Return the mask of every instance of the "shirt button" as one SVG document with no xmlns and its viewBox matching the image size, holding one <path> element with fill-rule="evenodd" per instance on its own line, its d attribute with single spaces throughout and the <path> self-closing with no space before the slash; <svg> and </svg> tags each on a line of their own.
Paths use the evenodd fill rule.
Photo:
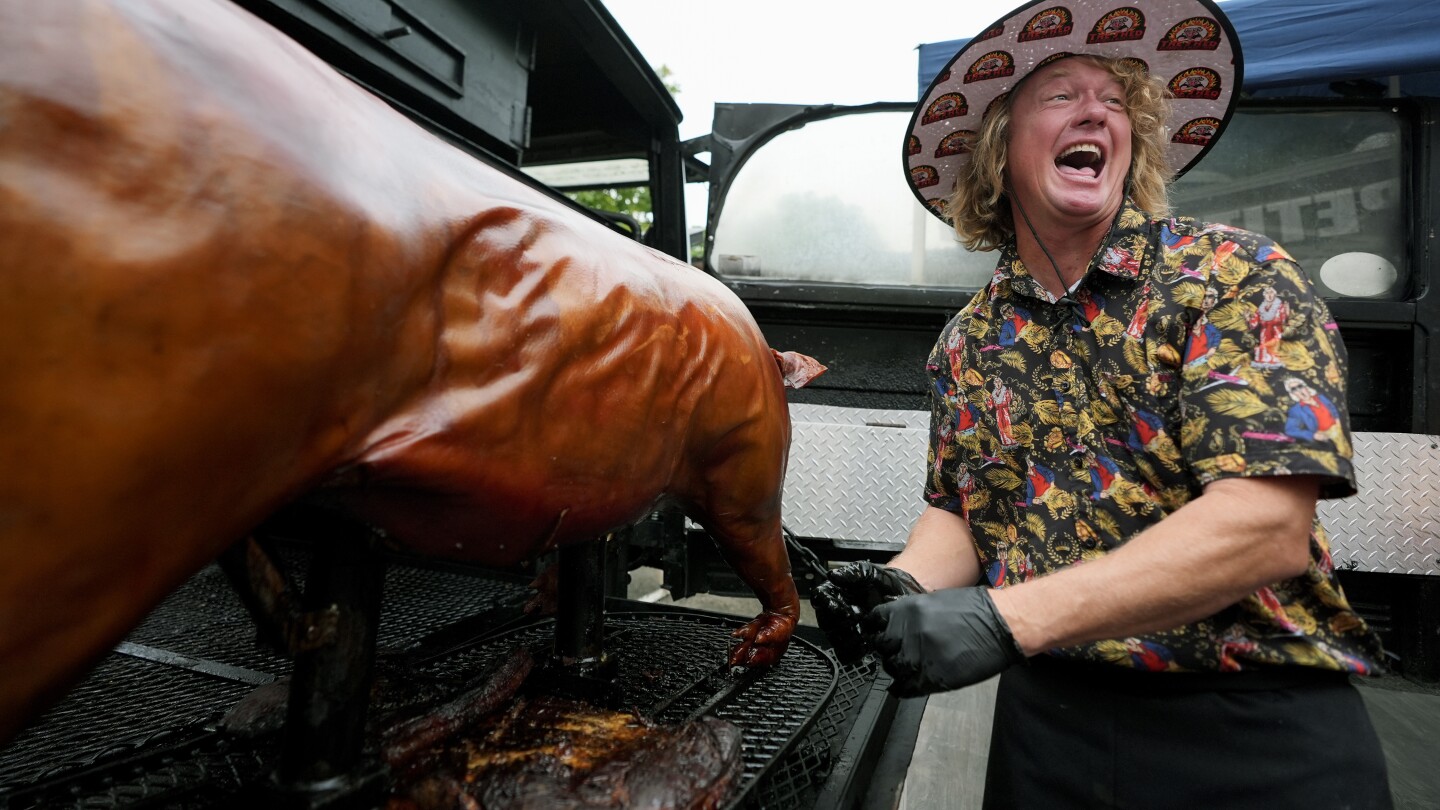
<svg viewBox="0 0 1440 810">
<path fill-rule="evenodd" d="M 1093 537 L 1085 537 L 1080 542 L 1081 545 L 1088 550 L 1093 550 L 1099 547 L 1099 540 Z"/>
</svg>

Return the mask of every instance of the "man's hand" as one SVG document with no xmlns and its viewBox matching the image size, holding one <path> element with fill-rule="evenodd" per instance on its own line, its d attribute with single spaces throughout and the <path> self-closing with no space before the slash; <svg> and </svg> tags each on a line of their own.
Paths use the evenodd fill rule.
<svg viewBox="0 0 1440 810">
<path fill-rule="evenodd" d="M 918 583 L 912 575 L 902 569 L 861 561 L 848 564 L 829 573 L 829 580 L 837 586 L 848 600 L 862 611 L 867 612 L 879 605 L 902 596 L 926 593 L 925 589 Z"/>
<path fill-rule="evenodd" d="M 965 587 L 906 597 L 875 606 L 862 620 L 866 640 L 879 654 L 883 667 L 894 680 L 889 691 L 904 698 L 960 688 L 986 679 L 1026 659 L 984 587 Z"/>
<path fill-rule="evenodd" d="M 875 606 L 902 596 L 926 592 L 912 576 L 903 570 L 862 561 L 849 564 L 829 573 L 828 581 L 815 588 L 811 596 L 811 603 L 816 613 L 818 624 L 831 640 L 841 664 L 849 664 L 859 660 L 867 652 L 862 636 L 860 621 Z"/>
</svg>

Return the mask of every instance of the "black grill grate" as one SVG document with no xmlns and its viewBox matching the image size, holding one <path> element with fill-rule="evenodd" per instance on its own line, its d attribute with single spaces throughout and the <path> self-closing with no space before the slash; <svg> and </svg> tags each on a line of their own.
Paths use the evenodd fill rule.
<svg viewBox="0 0 1440 810">
<path fill-rule="evenodd" d="M 872 658 L 866 657 L 857 663 L 840 669 L 835 689 L 823 712 L 808 732 L 787 756 L 777 762 L 767 777 L 752 793 L 746 805 L 747 810 L 767 810 L 811 806 L 819 788 L 833 768 L 835 758 L 869 691 L 879 669 Z"/>
<path fill-rule="evenodd" d="M 233 797 L 245 787 L 265 778 L 276 755 L 271 745 L 232 740 L 210 730 L 198 727 L 159 735 L 131 756 L 85 771 L 67 773 L 64 778 L 23 788 L 11 794 L 0 793 L 0 807 L 9 810 L 108 810 L 112 808 L 165 808 L 169 810 L 202 810 L 219 806 L 234 806 Z"/>
<path fill-rule="evenodd" d="M 290 673 L 291 663 L 287 657 L 257 645 L 255 625 L 218 567 L 211 566 L 204 569 L 153 611 L 126 639 L 134 643 L 277 676 Z"/>
<path fill-rule="evenodd" d="M 163 603 L 128 637 L 130 642 L 278 676 L 290 673 L 290 659 L 257 646 L 255 626 L 218 566 L 208 566 Z M 519 584 L 478 576 L 474 573 L 392 564 L 387 568 L 383 606 L 376 642 L 381 651 L 405 649 L 425 633 L 458 620 L 505 604 L 518 604 L 528 599 L 532 591 Z M 284 555 L 286 566 L 297 581 L 302 581 L 308 558 L 301 549 L 287 549 Z"/>
<path fill-rule="evenodd" d="M 649 715 L 654 707 L 665 706 L 652 718 L 661 723 L 678 723 L 700 712 L 733 722 L 742 729 L 743 772 L 736 789 L 737 802 L 745 797 L 804 733 L 824 708 L 835 686 L 837 665 L 832 657 L 802 639 L 795 639 L 779 664 L 751 682 L 741 684 L 721 674 L 733 631 L 742 621 L 694 612 L 610 612 L 606 617 L 606 653 L 614 660 L 623 703 Z M 420 668 L 424 674 L 439 680 L 492 667 L 517 647 L 546 648 L 551 643 L 553 623 L 544 620 Z M 717 695 L 734 688 L 726 698 L 716 701 Z"/>
<path fill-rule="evenodd" d="M 243 787 L 266 777 L 274 762 L 274 737 L 246 741 L 215 730 L 218 717 L 255 685 L 117 653 L 108 657 L 65 699 L 0 752 L 0 810 L 40 808 L 208 808 L 225 802 Z M 717 692 L 735 692 L 706 710 L 741 725 L 744 767 L 735 804 L 750 808 L 785 808 L 811 805 L 875 675 L 873 663 L 840 668 L 828 654 L 798 638 L 779 666 L 743 689 L 733 687 L 722 666 L 736 619 L 676 609 L 607 613 L 607 651 L 615 657 L 628 704 L 643 710 L 666 704 L 658 720 L 671 723 L 714 701 Z M 201 571 L 156 610 L 129 638 L 128 642 L 269 675 L 288 674 L 290 661 L 255 646 L 254 628 L 218 567 Z M 379 637 L 383 648 L 406 650 L 428 634 L 489 610 L 504 614 L 529 596 L 527 588 L 477 572 L 409 565 L 402 561 L 390 565 Z M 470 681 L 520 643 L 549 647 L 549 621 L 518 629 L 499 638 L 411 666 L 417 679 L 443 691 Z M 287 551 L 293 571 L 303 571 L 304 560 Z"/>
<path fill-rule="evenodd" d="M 18 737 L 0 755 L 0 787 L 30 783 L 146 748 L 169 732 L 212 717 L 217 708 L 229 706 L 252 689 L 251 685 L 218 679 L 113 653 L 77 689 Z"/>
</svg>

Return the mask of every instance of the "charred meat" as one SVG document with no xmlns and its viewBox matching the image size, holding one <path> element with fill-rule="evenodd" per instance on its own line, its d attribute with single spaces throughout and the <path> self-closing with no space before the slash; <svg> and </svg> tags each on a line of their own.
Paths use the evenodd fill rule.
<svg viewBox="0 0 1440 810">
<path fill-rule="evenodd" d="M 531 656 L 522 649 L 500 664 L 484 682 L 434 710 L 393 725 L 384 735 L 382 750 L 398 785 L 390 810 L 446 810 L 481 807 L 491 810 L 514 808 L 712 808 L 720 807 L 737 783 L 742 771 L 740 728 L 728 722 L 707 716 L 674 726 L 660 726 L 637 713 L 597 707 L 581 701 L 550 694 L 517 696 L 533 665 Z"/>
<path fill-rule="evenodd" d="M 407 802 L 422 810 L 436 810 L 476 806 L 492 810 L 531 808 L 692 808 L 697 810 L 720 807 L 741 775 L 741 735 L 738 726 L 708 716 L 673 727 L 658 726 L 633 713 L 600 709 L 565 698 L 547 696 L 517 701 L 509 710 L 453 741 L 439 758 L 438 769 L 419 781 L 408 793 Z"/>
</svg>

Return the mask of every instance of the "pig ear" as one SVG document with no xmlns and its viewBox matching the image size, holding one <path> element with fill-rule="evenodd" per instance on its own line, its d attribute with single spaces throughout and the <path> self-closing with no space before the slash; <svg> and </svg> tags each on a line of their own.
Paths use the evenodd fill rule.
<svg viewBox="0 0 1440 810">
<path fill-rule="evenodd" d="M 811 357 L 794 352 L 779 352 L 773 349 L 772 353 L 780 370 L 785 387 L 798 389 L 804 386 L 826 371 L 826 367 Z"/>
</svg>

